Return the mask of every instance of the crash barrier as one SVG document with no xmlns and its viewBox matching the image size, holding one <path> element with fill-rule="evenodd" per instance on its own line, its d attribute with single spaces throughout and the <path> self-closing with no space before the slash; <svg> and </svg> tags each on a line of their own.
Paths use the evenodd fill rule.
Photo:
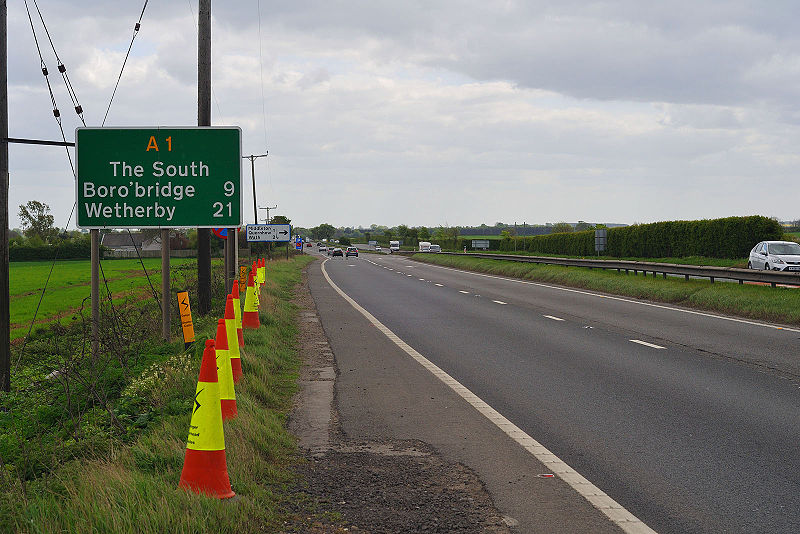
<svg viewBox="0 0 800 534">
<path fill-rule="evenodd" d="M 749 282 L 769 283 L 773 288 L 779 284 L 783 285 L 800 286 L 800 273 L 758 270 L 712 266 L 701 266 L 622 260 L 578 259 L 551 257 L 474 253 L 461 253 L 443 252 L 440 254 L 530 263 L 604 269 L 616 269 L 618 272 L 652 274 L 654 277 L 661 273 L 665 279 L 669 275 L 678 276 L 683 275 L 687 281 L 691 278 L 708 278 L 713 283 L 717 278 L 724 279 L 736 280 L 741 284 Z"/>
<path fill-rule="evenodd" d="M 240 347 L 244 345 L 241 331 L 243 318 L 245 328 L 259 327 L 257 298 L 261 285 L 265 279 L 266 263 L 262 260 L 253 263 L 248 278 L 247 297 L 244 314 L 241 314 L 238 284 L 234 283 L 233 289 L 226 299 L 224 317 L 218 320 L 215 338 L 207 340 L 204 349 L 192 411 L 185 455 L 184 465 L 179 483 L 180 488 L 220 499 L 234 497 L 229 478 L 226 461 L 223 422 L 238 416 L 235 388 L 242 376 Z M 255 313 L 255 326 L 247 326 L 253 322 L 248 314 L 248 302 L 251 314 Z"/>
</svg>

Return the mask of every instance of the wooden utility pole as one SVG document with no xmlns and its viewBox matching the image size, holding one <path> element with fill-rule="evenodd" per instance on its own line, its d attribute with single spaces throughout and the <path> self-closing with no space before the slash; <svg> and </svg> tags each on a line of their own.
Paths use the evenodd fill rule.
<svg viewBox="0 0 800 534">
<path fill-rule="evenodd" d="M 100 323 L 99 286 L 100 242 L 99 229 L 90 229 L 91 249 L 90 253 L 91 273 L 91 318 L 92 335 L 91 339 L 92 355 L 93 361 L 96 361 L 99 355 L 99 325 Z"/>
<path fill-rule="evenodd" d="M 10 370 L 11 364 L 10 337 L 10 303 L 9 252 L 9 226 L 8 203 L 9 177 L 8 131 L 7 50 L 7 0 L 0 0 L 0 139 L 0 202 L 0 265 L 0 391 L 10 391 Z"/>
<path fill-rule="evenodd" d="M 162 337 L 167 342 L 171 342 L 170 321 L 170 305 L 171 301 L 170 286 L 170 241 L 169 239 L 170 229 L 161 229 L 162 266 Z"/>
<path fill-rule="evenodd" d="M 198 126 L 211 126 L 211 0 L 199 0 L 198 27 Z M 210 230 L 206 228 L 197 228 L 198 242 L 198 312 L 202 315 L 208 314 L 211 309 L 211 267 Z"/>
</svg>

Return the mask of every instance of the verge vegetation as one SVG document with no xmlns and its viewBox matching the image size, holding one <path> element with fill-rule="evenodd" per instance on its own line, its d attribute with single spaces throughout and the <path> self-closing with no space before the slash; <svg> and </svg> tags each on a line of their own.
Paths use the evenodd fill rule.
<svg viewBox="0 0 800 534">
<path fill-rule="evenodd" d="M 581 288 L 630 297 L 674 304 L 721 313 L 800 326 L 800 289 L 763 286 L 701 280 L 685 280 L 681 278 L 655 278 L 595 269 L 532 264 L 501 260 L 421 253 L 413 255 L 414 260 L 479 272 Z"/>
<path fill-rule="evenodd" d="M 24 354 L 14 354 L 12 392 L 0 398 L 0 532 L 148 533 L 181 532 L 279 531 L 294 504 L 285 500 L 292 481 L 291 467 L 295 461 L 296 444 L 285 425 L 299 366 L 296 354 L 296 308 L 291 302 L 292 290 L 300 280 L 301 269 L 314 258 L 300 255 L 292 260 L 269 262 L 262 294 L 261 329 L 244 331 L 246 345 L 242 357 L 244 376 L 236 390 L 239 417 L 224 424 L 228 470 L 234 490 L 242 498 L 223 502 L 178 490 L 199 366 L 205 339 L 215 333 L 216 318 L 222 317 L 222 281 L 213 279 L 214 308 L 207 318 L 194 317 L 198 342 L 186 352 L 182 342 L 166 344 L 158 340 L 160 311 L 152 302 L 117 303 L 115 309 L 103 311 L 116 319 L 101 327 L 104 354 L 96 361 L 86 352 L 86 327 L 78 320 L 67 325 L 55 324 L 33 336 Z M 193 296 L 190 268 L 180 273 Z"/>
</svg>

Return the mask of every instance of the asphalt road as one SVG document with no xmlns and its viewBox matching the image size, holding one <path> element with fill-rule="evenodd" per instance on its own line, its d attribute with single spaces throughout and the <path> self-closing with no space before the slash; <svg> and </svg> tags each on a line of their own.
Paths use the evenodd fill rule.
<svg viewBox="0 0 800 534">
<path fill-rule="evenodd" d="M 800 369 L 796 352 L 800 331 L 723 318 L 583 292 L 472 274 L 421 264 L 402 257 L 366 254 L 356 258 L 330 260 L 324 265 L 333 282 L 413 348 L 432 361 L 658 532 L 756 532 L 800 532 Z"/>
</svg>

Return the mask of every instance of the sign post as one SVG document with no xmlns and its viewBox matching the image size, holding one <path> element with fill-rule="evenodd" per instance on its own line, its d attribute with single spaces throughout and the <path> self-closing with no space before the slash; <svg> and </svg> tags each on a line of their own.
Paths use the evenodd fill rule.
<svg viewBox="0 0 800 534">
<path fill-rule="evenodd" d="M 76 128 L 76 172 L 77 226 L 95 231 L 102 228 L 162 228 L 162 319 L 165 339 L 169 340 L 169 238 L 165 229 L 182 228 L 239 227 L 242 221 L 241 129 L 237 127 L 145 127 L 141 128 Z"/>
</svg>

